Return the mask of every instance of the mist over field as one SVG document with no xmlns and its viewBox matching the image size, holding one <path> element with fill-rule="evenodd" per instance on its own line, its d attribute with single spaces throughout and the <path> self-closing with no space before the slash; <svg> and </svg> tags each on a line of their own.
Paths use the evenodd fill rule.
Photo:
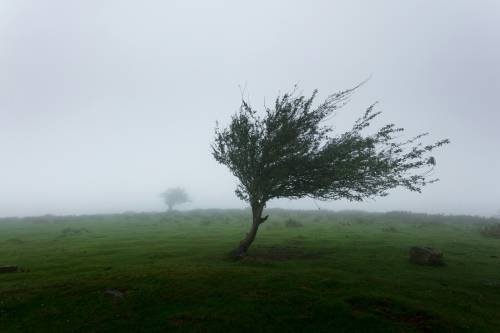
<svg viewBox="0 0 500 333">
<path fill-rule="evenodd" d="M 399 210 L 430 213 L 496 215 L 500 207 L 500 156 L 498 147 L 500 143 L 498 95 L 500 88 L 500 1 L 369 1 L 250 1 L 105 1 L 0 1 L 0 216 L 13 216 L 111 213 L 127 211 L 160 211 L 166 208 L 159 195 L 168 187 L 183 186 L 193 199 L 180 209 L 211 208 L 239 208 L 247 205 L 234 196 L 237 180 L 211 157 L 210 144 L 213 140 L 216 119 L 225 126 L 240 104 L 242 89 L 255 108 L 262 110 L 264 103 L 270 104 L 279 92 L 289 91 L 295 83 L 307 95 L 317 88 L 320 100 L 331 93 L 349 88 L 370 77 L 369 81 L 354 94 L 350 103 L 328 121 L 339 131 L 349 128 L 371 103 L 379 101 L 380 123 L 393 122 L 405 128 L 408 136 L 430 131 L 426 143 L 449 137 L 451 144 L 435 153 L 437 164 L 433 175 L 441 181 L 424 188 L 422 194 L 395 190 L 387 197 L 355 204 L 345 200 L 314 203 L 312 199 L 271 201 L 267 206 L 300 209 L 360 209 L 372 211 Z"/>
<path fill-rule="evenodd" d="M 500 327 L 500 110 L 500 0 L 262 1 L 197 0 L 145 1 L 0 0 L 0 333 L 109 332 L 246 332 L 493 333 Z"/>
</svg>

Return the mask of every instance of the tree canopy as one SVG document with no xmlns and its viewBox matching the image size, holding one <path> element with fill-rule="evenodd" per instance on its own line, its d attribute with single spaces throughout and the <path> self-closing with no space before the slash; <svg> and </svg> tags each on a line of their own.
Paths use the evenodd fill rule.
<svg viewBox="0 0 500 333">
<path fill-rule="evenodd" d="M 164 200 L 165 203 L 168 207 L 168 211 L 172 211 L 174 206 L 185 203 L 190 202 L 190 198 L 185 189 L 178 187 L 174 188 L 171 188 L 162 193 L 161 196 Z"/>
<path fill-rule="evenodd" d="M 217 125 L 212 150 L 214 158 L 229 169 L 240 180 L 236 192 L 238 197 L 250 203 L 254 213 L 254 223 L 262 223 L 265 219 L 261 218 L 262 210 L 269 200 L 277 198 L 293 199 L 307 197 L 323 200 L 345 199 L 355 201 L 387 195 L 389 190 L 398 187 L 420 192 L 425 185 L 438 181 L 431 175 L 436 159 L 429 154 L 435 149 L 450 142 L 447 138 L 425 146 L 422 142 L 427 132 L 400 142 L 404 129 L 390 122 L 371 133 L 367 133 L 370 123 L 382 113 L 376 110 L 376 103 L 369 106 L 361 117 L 355 122 L 350 130 L 337 135 L 327 120 L 338 110 L 345 105 L 357 87 L 329 95 L 324 101 L 315 106 L 316 90 L 308 97 L 298 94 L 297 90 L 278 96 L 271 107 L 265 107 L 264 113 L 260 114 L 244 98 L 238 112 L 232 116 L 229 126 L 222 128 Z"/>
</svg>

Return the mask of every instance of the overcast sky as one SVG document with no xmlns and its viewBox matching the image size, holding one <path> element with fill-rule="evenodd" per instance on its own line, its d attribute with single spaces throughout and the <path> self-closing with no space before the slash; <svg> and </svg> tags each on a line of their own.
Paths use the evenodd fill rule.
<svg viewBox="0 0 500 333">
<path fill-rule="evenodd" d="M 330 93 L 350 87 L 372 75 L 372 79 L 354 95 L 350 104 L 330 121 L 338 131 L 348 128 L 370 103 L 380 101 L 381 120 L 405 127 L 409 136 L 430 131 L 429 142 L 447 137 L 453 142 L 436 153 L 437 166 L 434 173 L 441 181 L 428 187 L 420 194 L 394 190 L 389 197 L 358 204 L 343 201 L 318 203 L 319 207 L 334 209 L 362 209 L 374 211 L 407 210 L 419 212 L 493 215 L 500 209 L 500 1 L 434 1 L 270 1 L 110 1 L 0 0 L 0 216 L 54 214 L 75 214 L 163 210 L 158 194 L 170 186 L 185 186 L 194 201 L 184 208 L 245 207 L 234 195 L 236 181 L 227 169 L 213 161 L 210 150 L 216 119 L 225 125 L 241 103 L 239 85 L 245 86 L 252 103 L 257 108 L 297 83 L 306 95 L 318 87 L 319 100 Z M 317 209 L 312 199 L 272 201 L 270 207 Z"/>
</svg>

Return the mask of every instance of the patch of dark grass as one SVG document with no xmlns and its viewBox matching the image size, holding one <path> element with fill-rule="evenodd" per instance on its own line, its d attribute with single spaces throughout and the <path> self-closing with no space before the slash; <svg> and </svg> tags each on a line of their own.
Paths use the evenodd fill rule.
<svg viewBox="0 0 500 333">
<path fill-rule="evenodd" d="M 394 323 L 396 323 L 421 332 L 449 332 L 450 330 L 436 314 L 420 309 L 414 308 L 394 299 L 383 297 L 358 296 L 346 299 L 346 301 L 351 307 L 354 315 L 370 314 L 382 317 Z"/>
<path fill-rule="evenodd" d="M 69 227 L 64 229 L 61 231 L 62 236 L 77 236 L 85 233 L 89 233 L 88 229 L 86 228 L 73 228 Z"/>
<path fill-rule="evenodd" d="M 339 225 L 343 227 L 349 227 L 353 224 L 349 221 L 344 219 L 340 219 L 342 220 L 339 220 L 338 225 Z"/>
<path fill-rule="evenodd" d="M 375 222 L 374 219 L 365 217 L 358 217 L 353 219 L 353 222 L 359 225 L 369 225 L 374 223 Z"/>
<path fill-rule="evenodd" d="M 18 245 L 26 243 L 22 240 L 17 238 L 12 238 L 5 240 L 6 245 L 7 244 L 16 245 Z"/>
<path fill-rule="evenodd" d="M 284 226 L 280 223 L 275 221 L 271 221 L 267 222 L 267 221 L 262 225 L 267 229 L 279 229 L 283 227 Z M 246 224 L 247 223 L 243 224 L 246 225 Z"/>
<path fill-rule="evenodd" d="M 299 247 L 295 246 L 280 246 L 277 245 L 273 246 L 265 246 L 259 247 L 255 249 L 245 259 L 256 260 L 283 261 L 294 260 L 298 260 L 319 259 L 326 255 L 326 251 L 309 251 Z"/>
<path fill-rule="evenodd" d="M 426 221 L 422 222 L 417 222 L 412 225 L 416 226 L 414 227 L 419 229 L 430 228 L 435 228 L 441 225 L 443 225 L 443 223 L 439 221 Z"/>
<path fill-rule="evenodd" d="M 208 226 L 212 224 L 213 222 L 212 220 L 208 219 L 204 218 L 206 219 L 202 219 L 199 223 L 200 226 Z"/>
</svg>

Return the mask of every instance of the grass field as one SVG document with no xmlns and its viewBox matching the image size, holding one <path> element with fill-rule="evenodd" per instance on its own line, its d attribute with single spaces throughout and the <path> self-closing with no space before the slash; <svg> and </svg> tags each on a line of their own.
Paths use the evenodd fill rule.
<svg viewBox="0 0 500 333">
<path fill-rule="evenodd" d="M 500 221 L 466 216 L 438 216 L 397 213 L 376 214 L 357 212 L 310 212 L 269 210 L 270 218 L 261 228 L 248 258 L 238 262 L 227 260 L 226 255 L 244 235 L 250 224 L 249 212 L 242 210 L 212 210 L 164 214 L 134 214 L 64 217 L 50 217 L 0 220 L 0 265 L 18 265 L 23 272 L 0 274 L 0 332 L 295 332 L 500 332 L 500 239 L 480 234 L 482 226 Z M 408 248 L 413 245 L 433 246 L 443 250 L 446 265 L 441 267 L 418 266 L 408 263 Z"/>
</svg>

